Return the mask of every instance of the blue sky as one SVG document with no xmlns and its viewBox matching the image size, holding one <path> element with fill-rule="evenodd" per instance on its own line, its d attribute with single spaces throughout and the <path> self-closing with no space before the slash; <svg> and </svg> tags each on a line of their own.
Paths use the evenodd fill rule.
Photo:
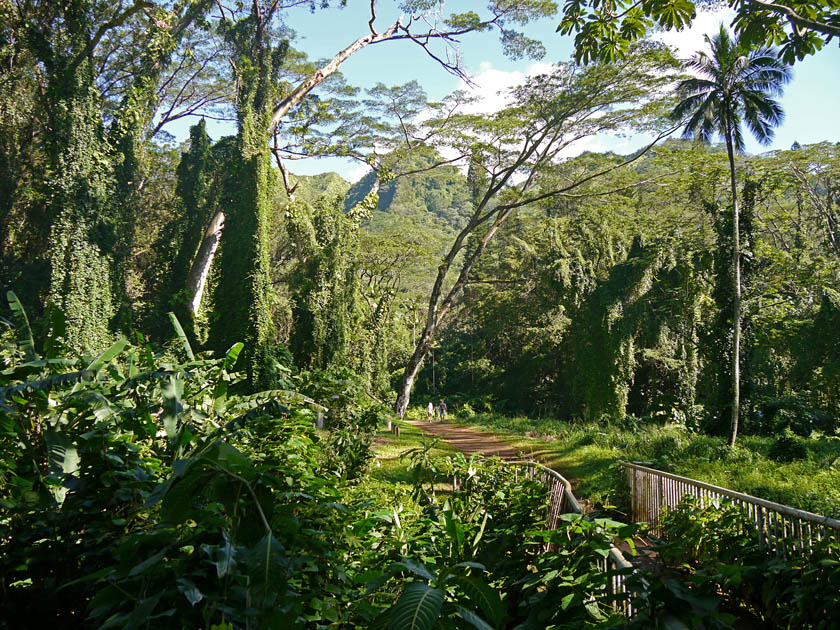
<svg viewBox="0 0 840 630">
<path fill-rule="evenodd" d="M 837 121 L 840 101 L 840 50 L 835 42 L 793 67 L 794 77 L 780 100 L 786 115 L 784 123 L 776 131 L 775 139 L 771 147 L 762 147 L 748 135 L 747 152 L 756 153 L 770 149 L 788 149 L 795 140 L 803 144 L 824 141 L 840 141 L 840 126 Z M 465 87 L 458 78 L 446 72 L 417 45 L 409 42 L 397 41 L 372 45 L 355 54 L 342 65 L 341 71 L 350 84 L 366 89 L 380 82 L 394 86 L 416 79 L 425 89 L 430 99 L 439 99 L 456 89 Z M 543 41 L 548 54 L 539 62 L 532 60 L 511 60 L 503 56 L 496 33 L 482 33 L 463 36 L 460 46 L 463 64 L 478 85 L 477 91 L 483 96 L 490 97 L 501 89 L 520 82 L 527 74 L 549 63 L 569 60 L 572 51 L 571 38 L 555 34 L 556 18 L 525 26 L 526 35 Z M 349 0 L 347 8 L 319 10 L 313 14 L 305 10 L 289 11 L 287 22 L 298 34 L 294 45 L 314 59 L 331 57 L 368 31 L 369 2 Z M 691 30 L 661 34 L 662 39 L 679 50 L 680 56 L 685 57 L 704 47 L 703 34 L 713 32 L 721 21 L 727 20 L 727 13 L 699 14 Z M 289 166 L 294 173 L 313 174 L 333 170 L 352 181 L 365 172 L 357 163 L 336 159 L 294 161 Z M 642 144 L 644 139 L 601 138 L 580 149 L 630 151 Z M 379 2 L 376 26 L 380 31 L 400 16 L 394 2 Z M 210 125 L 210 133 L 215 137 L 232 132 L 230 127 Z M 181 139 L 180 131 L 171 130 Z"/>
</svg>

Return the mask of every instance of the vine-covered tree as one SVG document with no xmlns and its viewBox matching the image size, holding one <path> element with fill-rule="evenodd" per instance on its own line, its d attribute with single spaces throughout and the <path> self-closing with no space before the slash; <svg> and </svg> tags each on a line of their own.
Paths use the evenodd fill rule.
<svg viewBox="0 0 840 630">
<path fill-rule="evenodd" d="M 722 24 L 718 33 L 705 39 L 710 47 L 710 53 L 698 52 L 688 65 L 701 76 L 682 80 L 676 89 L 681 99 L 671 117 L 680 121 L 686 119 L 684 135 L 708 142 L 717 134 L 724 139 L 729 160 L 733 218 L 732 225 L 733 330 L 732 353 L 732 397 L 730 445 L 734 445 L 737 438 L 740 408 L 740 380 L 741 264 L 740 238 L 735 153 L 743 152 L 745 147 L 742 129 L 744 123 L 761 144 L 769 144 L 773 136 L 773 128 L 779 125 L 784 117 L 781 107 L 772 97 L 780 95 L 791 78 L 789 67 L 768 48 L 750 49 L 736 38 L 731 37 Z"/>
</svg>

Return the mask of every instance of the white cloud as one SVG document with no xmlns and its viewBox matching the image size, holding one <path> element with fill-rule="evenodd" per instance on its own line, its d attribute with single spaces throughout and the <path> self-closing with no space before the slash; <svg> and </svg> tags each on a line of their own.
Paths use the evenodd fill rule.
<svg viewBox="0 0 840 630">
<path fill-rule="evenodd" d="M 532 63 L 525 71 L 506 71 L 494 68 L 491 62 L 486 61 L 479 64 L 479 70 L 472 78 L 473 85 L 469 85 L 462 81 L 457 89 L 464 91 L 478 100 L 462 110 L 467 113 L 492 113 L 503 109 L 509 102 L 508 90 L 521 84 L 529 77 L 550 72 L 553 68 L 552 64 L 541 62 Z"/>
<path fill-rule="evenodd" d="M 664 43 L 676 49 L 678 56 L 685 59 L 689 58 L 697 52 L 709 48 L 704 39 L 705 35 L 712 35 L 717 32 L 721 23 L 728 26 L 735 16 L 735 12 L 727 7 L 724 7 L 714 11 L 704 11 L 698 12 L 690 27 L 681 31 L 674 30 L 661 32 L 654 35 L 653 39 Z"/>
<path fill-rule="evenodd" d="M 370 165 L 364 164 L 357 164 L 356 168 L 349 169 L 344 175 L 345 179 L 351 183 L 355 183 L 365 176 L 371 169 Z"/>
</svg>

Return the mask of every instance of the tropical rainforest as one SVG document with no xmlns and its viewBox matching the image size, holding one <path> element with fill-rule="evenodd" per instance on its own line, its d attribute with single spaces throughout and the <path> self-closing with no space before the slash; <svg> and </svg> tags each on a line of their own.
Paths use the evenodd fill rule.
<svg viewBox="0 0 840 630">
<path fill-rule="evenodd" d="M 628 591 L 616 595 L 601 564 L 614 544 L 632 550 L 643 525 L 628 523 L 626 489 L 612 463 L 633 458 L 836 518 L 840 512 L 840 144 L 835 139 L 751 155 L 744 151 L 748 134 L 767 146 L 785 115 L 778 101 L 796 64 L 840 36 L 839 12 L 831 2 L 732 0 L 735 18 L 706 36 L 705 47 L 687 61 L 646 33 L 689 27 L 695 3 L 498 0 L 460 13 L 437 1 L 403 1 L 399 20 L 389 22 L 382 2 L 175 0 L 0 0 L 0 603 L 3 627 L 114 628 L 327 628 L 832 627 L 839 622 L 840 538 L 798 559 L 767 559 L 729 508 L 688 503 L 667 516 L 661 568 L 626 572 Z M 388 46 L 419 46 L 431 68 L 471 83 L 457 45 L 479 34 L 512 58 L 541 58 L 545 50 L 529 29 L 538 20 L 553 20 L 558 36 L 574 38 L 574 57 L 526 77 L 490 112 L 467 90 L 432 102 L 421 83 L 384 75 L 375 87 L 358 90 L 340 72 L 354 55 L 388 55 Z M 545 530 L 546 489 L 502 461 L 467 457 L 409 423 L 444 398 L 455 421 L 556 450 L 553 465 L 588 496 L 589 515 L 566 514 Z M 332 3 L 346 11 L 347 35 L 328 59 L 311 59 L 291 17 L 297 11 L 324 12 Z M 296 159 L 335 156 L 366 165 L 366 174 L 353 183 L 336 173 L 295 175 Z M 621 135 L 643 140 L 630 152 L 583 150 L 588 140 Z M 230 134 L 211 138 L 208 121 L 224 121 Z"/>
</svg>

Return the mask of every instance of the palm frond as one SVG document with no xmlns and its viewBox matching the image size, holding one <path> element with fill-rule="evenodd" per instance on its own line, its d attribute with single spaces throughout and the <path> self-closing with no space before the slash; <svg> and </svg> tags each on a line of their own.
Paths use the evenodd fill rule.
<svg viewBox="0 0 840 630">
<path fill-rule="evenodd" d="M 686 65 L 700 76 L 681 81 L 676 89 L 679 100 L 670 117 L 676 121 L 686 120 L 683 137 L 695 137 L 708 142 L 716 133 L 731 140 L 734 150 L 742 152 L 746 146 L 741 125 L 745 122 L 751 133 L 764 145 L 773 138 L 773 128 L 783 121 L 783 111 L 772 97 L 780 95 L 792 76 L 789 67 L 778 58 L 774 49 L 765 47 L 751 50 L 730 34 L 725 25 L 721 24 L 716 34 L 704 36 L 710 50 L 697 52 Z"/>
</svg>

